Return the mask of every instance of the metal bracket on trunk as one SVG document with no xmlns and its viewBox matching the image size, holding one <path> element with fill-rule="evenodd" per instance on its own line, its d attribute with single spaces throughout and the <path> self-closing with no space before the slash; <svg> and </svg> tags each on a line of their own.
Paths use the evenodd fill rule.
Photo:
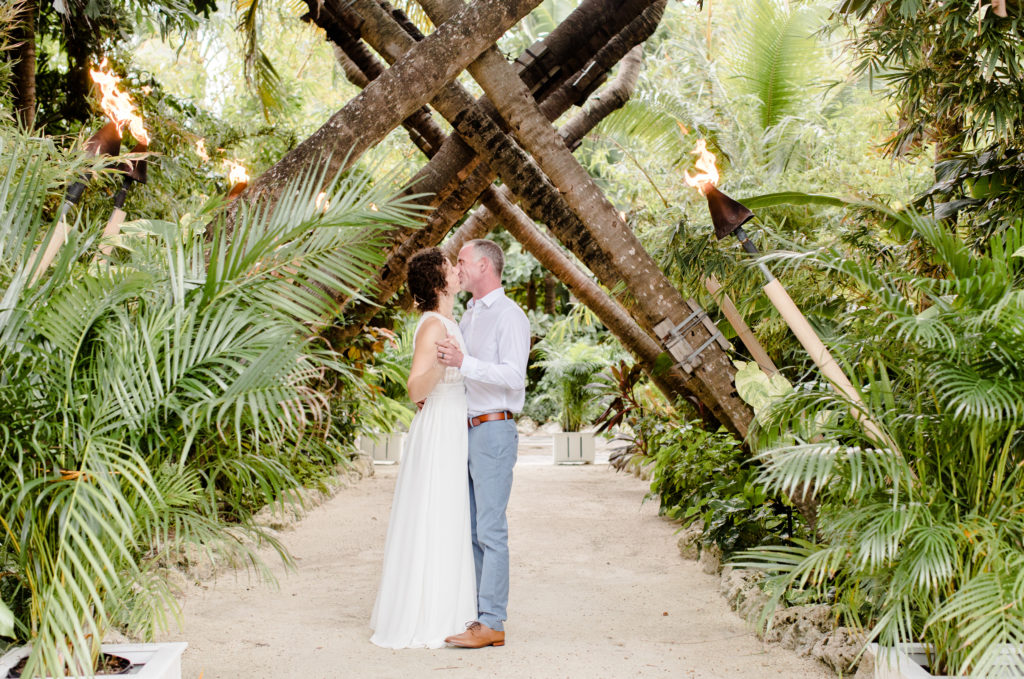
<svg viewBox="0 0 1024 679">
<path fill-rule="evenodd" d="M 694 300 L 688 299 L 687 303 L 692 312 L 682 323 L 674 324 L 667 318 L 655 326 L 654 330 L 666 349 L 678 362 L 676 366 L 689 373 L 702 364 L 702 353 L 712 344 L 717 342 L 723 350 L 728 349 L 729 344 L 715 324 L 708 317 L 707 312 L 700 308 Z M 695 349 L 685 336 L 690 333 L 690 340 L 697 339 L 692 331 L 699 325 L 703 325 L 711 336 Z"/>
<path fill-rule="evenodd" d="M 547 78 L 552 76 L 561 68 L 556 64 L 544 72 L 544 62 L 550 50 L 547 45 L 541 44 L 536 53 L 532 51 L 532 47 L 525 49 L 515 61 L 521 66 L 520 77 L 526 82 L 532 79 L 531 92 L 536 98 L 538 89 L 545 84 Z"/>
</svg>

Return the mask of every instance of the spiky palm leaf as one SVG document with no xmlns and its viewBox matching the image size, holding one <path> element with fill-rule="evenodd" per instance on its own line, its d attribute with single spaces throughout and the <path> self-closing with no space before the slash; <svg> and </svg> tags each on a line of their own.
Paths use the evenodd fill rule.
<svg viewBox="0 0 1024 679">
<path fill-rule="evenodd" d="M 287 95 L 287 89 L 275 67 L 260 45 L 261 17 L 264 3 L 260 0 L 235 0 L 235 11 L 238 17 L 237 29 L 242 36 L 244 52 L 243 59 L 245 80 L 257 94 L 265 117 L 284 108 Z M 306 10 L 305 3 L 295 1 L 291 3 L 293 11 Z"/>
<path fill-rule="evenodd" d="M 269 542 L 284 551 L 250 519 L 261 504 L 281 501 L 285 490 L 299 483 L 288 464 L 293 457 L 318 452 L 328 458 L 329 411 L 314 384 L 339 365 L 334 354 L 307 340 L 310 327 L 323 323 L 333 309 L 325 285 L 354 294 L 380 259 L 380 241 L 390 224 L 412 224 L 412 203 L 391 201 L 363 178 L 334 181 L 328 191 L 331 207 L 316 204 L 320 175 L 316 170 L 288 190 L 273 211 L 241 211 L 232 236 L 208 245 L 201 233 L 184 224 L 137 223 L 129 230 L 130 256 L 118 265 L 87 266 L 95 237 L 71 237 L 54 266 L 35 284 L 29 284 L 38 239 L 46 240 L 38 211 L 52 183 L 41 153 L 28 142 L 13 146 L 13 153 L 0 187 L 0 283 L 6 288 L 0 318 L 0 558 L 6 577 L 0 579 L 0 598 L 15 612 L 17 638 L 34 641 L 26 675 L 88 674 L 104 632 L 116 623 L 131 623 L 151 632 L 175 605 L 158 576 L 159 556 L 173 555 L 186 545 L 259 565 L 253 545 Z M 100 225 L 82 223 L 80 232 L 98 232 Z"/>
<path fill-rule="evenodd" d="M 777 490 L 810 486 L 824 496 L 826 511 L 821 524 L 827 547 L 764 549 L 744 556 L 745 563 L 771 571 L 777 592 L 795 585 L 835 591 L 843 609 L 867 623 L 871 634 L 884 645 L 923 640 L 934 645 L 938 673 L 1002 676 L 998 672 L 1024 670 L 1022 657 L 1002 650 L 1024 641 L 1024 610 L 1020 609 L 1024 494 L 1024 410 L 1024 375 L 1019 348 L 1024 340 L 1024 297 L 1020 288 L 1022 266 L 1011 255 L 1022 234 L 1018 226 L 986 255 L 973 254 L 960 237 L 921 215 L 888 213 L 925 246 L 942 277 L 926 277 L 912 271 L 879 267 L 877 263 L 828 249 L 802 255 L 800 261 L 839 272 L 849 281 L 863 311 L 847 323 L 865 333 L 856 343 L 860 364 L 852 367 L 863 384 L 870 416 L 882 425 L 900 453 L 876 449 L 851 417 L 825 418 L 816 431 L 821 441 L 791 444 L 796 426 L 819 413 L 843 413 L 850 404 L 826 392 L 794 392 L 769 411 L 757 439 L 763 447 L 764 482 Z M 846 556 L 822 569 L 822 552 Z M 861 584 L 875 581 L 874 593 L 865 598 Z"/>
<path fill-rule="evenodd" d="M 809 92 L 819 77 L 818 67 L 822 62 L 822 55 L 814 34 L 821 28 L 824 15 L 821 8 L 802 3 L 783 3 L 776 0 L 754 0 L 743 4 L 739 10 L 738 31 L 729 34 L 726 52 L 730 75 L 725 81 L 732 96 L 750 95 L 757 98 L 760 124 L 766 130 L 776 125 L 788 116 L 799 115 L 799 105 L 807 100 Z"/>
</svg>

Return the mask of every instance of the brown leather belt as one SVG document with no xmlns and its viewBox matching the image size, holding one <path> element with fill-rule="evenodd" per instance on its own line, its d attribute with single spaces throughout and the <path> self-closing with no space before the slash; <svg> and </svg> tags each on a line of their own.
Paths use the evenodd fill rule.
<svg viewBox="0 0 1024 679">
<path fill-rule="evenodd" d="M 487 413 L 468 419 L 468 427 L 471 428 L 478 426 L 483 423 L 491 421 L 511 420 L 514 419 L 513 413 L 509 411 L 501 411 L 499 412 Z"/>
</svg>

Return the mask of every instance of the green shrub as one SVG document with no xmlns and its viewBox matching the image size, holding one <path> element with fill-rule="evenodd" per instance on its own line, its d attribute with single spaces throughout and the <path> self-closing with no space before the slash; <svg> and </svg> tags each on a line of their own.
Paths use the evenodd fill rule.
<svg viewBox="0 0 1024 679">
<path fill-rule="evenodd" d="M 174 559 L 185 544 L 262 568 L 255 548 L 268 543 L 288 558 L 275 539 L 251 520 L 256 508 L 279 500 L 310 464 L 333 462 L 342 453 L 331 433 L 332 412 L 322 389 L 327 378 L 350 382 L 353 373 L 335 353 L 309 337 L 309 325 L 320 323 L 333 306 L 323 287 L 353 291 L 375 270 L 383 234 L 391 223 L 409 223 L 412 205 L 392 203 L 360 181 L 335 181 L 326 189 L 334 209 L 317 209 L 314 201 L 323 176 L 307 176 L 270 211 L 240 210 L 229 236 L 214 203 L 177 222 L 141 220 L 124 224 L 124 249 L 114 261 L 98 256 L 95 244 L 104 222 L 88 216 L 76 222 L 52 267 L 33 283 L 38 249 L 57 234 L 56 221 L 45 220 L 44 205 L 61 179 L 51 144 L 0 127 L 0 388 L 0 633 L 34 643 L 25 676 L 88 674 L 106 630 L 117 624 L 147 637 L 178 607 L 160 574 L 160 563 Z M 213 219 L 213 241 L 203 237 Z"/>
<path fill-rule="evenodd" d="M 702 429 L 696 422 L 681 422 L 648 416 L 638 425 L 651 458 L 652 479 L 649 497 L 658 496 L 662 515 L 685 522 L 702 520 L 705 544 L 715 543 L 726 553 L 788 538 L 794 533 L 793 509 L 780 495 L 767 492 L 757 479 L 758 469 L 733 435 L 723 429 L 713 432 Z"/>
<path fill-rule="evenodd" d="M 768 411 L 754 436 L 765 468 L 760 480 L 776 492 L 812 487 L 822 500 L 821 540 L 760 549 L 746 555 L 743 562 L 770 572 L 770 585 L 779 597 L 788 590 L 811 590 L 834 599 L 847 624 L 865 627 L 882 645 L 921 641 L 934 646 L 933 674 L 1007 676 L 999 664 L 1008 660 L 1021 673 L 1024 657 L 1001 654 L 1001 645 L 1024 643 L 1024 434 L 1024 361 L 1020 360 L 1024 338 L 1024 230 L 1018 225 L 989 242 L 987 254 L 975 254 L 964 239 L 933 220 L 911 214 L 890 214 L 913 239 L 909 245 L 928 259 L 927 274 L 832 249 L 794 257 L 801 262 L 838 273 L 859 302 L 847 319 L 847 355 L 854 356 L 853 381 L 862 385 L 866 406 L 853 405 L 829 389 L 800 389 L 787 395 Z M 882 428 L 886 442 L 870 435 L 849 413 L 853 406 Z M 810 442 L 798 439 L 803 422 L 816 420 L 819 436 Z"/>
</svg>

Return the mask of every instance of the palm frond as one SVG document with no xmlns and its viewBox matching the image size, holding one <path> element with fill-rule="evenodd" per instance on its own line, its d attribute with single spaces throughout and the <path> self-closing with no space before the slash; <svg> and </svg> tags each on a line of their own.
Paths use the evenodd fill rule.
<svg viewBox="0 0 1024 679">
<path fill-rule="evenodd" d="M 776 0 L 754 0 L 743 5 L 739 20 L 742 30 L 730 36 L 729 46 L 731 78 L 726 81 L 734 95 L 755 95 L 759 102 L 759 117 L 762 128 L 769 129 L 787 116 L 798 114 L 798 106 L 807 99 L 809 91 L 817 79 L 816 66 L 821 56 L 816 43 L 815 32 L 822 26 L 823 12 L 812 6 L 796 3 L 784 5 Z"/>
<path fill-rule="evenodd" d="M 261 15 L 263 10 L 263 0 L 235 0 L 235 10 L 238 16 L 237 30 L 242 34 L 244 54 L 243 58 L 245 80 L 255 91 L 261 104 L 265 118 L 269 119 L 270 113 L 283 110 L 287 94 L 285 85 L 269 57 L 260 46 Z"/>
<path fill-rule="evenodd" d="M 928 624 L 932 625 L 941 622 L 954 626 L 961 646 L 950 649 L 957 674 L 976 676 L 1015 676 L 1024 672 L 1024 660 L 1019 651 L 1024 641 L 1024 611 L 1020 606 L 1024 596 L 1024 565 L 1018 553 L 1012 563 L 1013 568 L 1002 568 L 997 571 L 979 573 L 962 584 L 929 619 Z"/>
<path fill-rule="evenodd" d="M 998 374 L 993 374 L 977 365 L 944 363 L 934 366 L 929 379 L 946 408 L 950 411 L 953 417 L 965 422 L 1019 422 L 1024 414 L 1024 383 L 1021 379 Z"/>
</svg>

